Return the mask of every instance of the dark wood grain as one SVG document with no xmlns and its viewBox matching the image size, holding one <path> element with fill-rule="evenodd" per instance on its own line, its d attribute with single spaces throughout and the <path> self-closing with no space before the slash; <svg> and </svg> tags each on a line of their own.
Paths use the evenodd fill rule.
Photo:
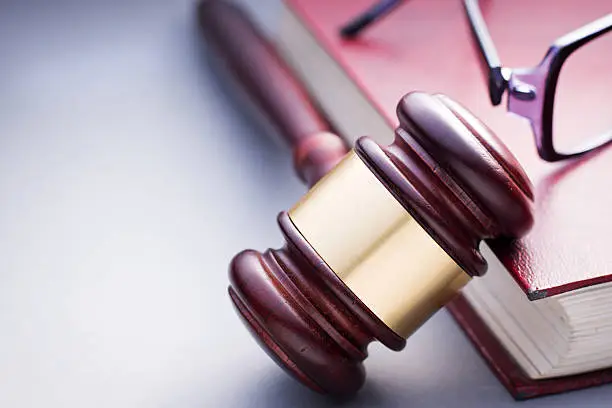
<svg viewBox="0 0 612 408">
<path fill-rule="evenodd" d="M 282 59 L 274 47 L 243 10 L 237 6 L 225 1 L 210 0 L 201 2 L 198 7 L 198 19 L 200 28 L 207 42 L 224 63 L 225 67 L 239 83 L 255 103 L 261 113 L 266 116 L 293 151 L 295 169 L 302 180 L 310 186 L 330 170 L 348 151 L 346 144 L 342 138 L 332 133 L 328 122 L 291 69 Z"/>
<path fill-rule="evenodd" d="M 483 275 L 488 267 L 479 249 L 480 241 L 504 237 L 512 238 L 524 235 L 533 225 L 533 190 L 530 182 L 516 159 L 498 138 L 481 122 L 462 106 L 442 95 L 430 95 L 422 93 L 411 93 L 402 98 L 397 109 L 400 126 L 396 129 L 394 142 L 388 147 L 381 147 L 369 138 L 360 138 L 356 144 L 356 151 L 370 168 L 411 214 L 464 270 L 473 276 Z"/>
<path fill-rule="evenodd" d="M 400 125 L 396 130 L 394 142 L 388 147 L 380 146 L 367 137 L 358 140 L 355 151 L 379 180 L 453 259 L 471 276 L 485 274 L 487 265 L 479 250 L 480 241 L 500 237 L 517 237 L 529 230 L 533 222 L 531 203 L 533 196 L 531 185 L 515 158 L 487 128 L 469 112 L 448 98 L 412 92 L 403 98 L 396 107 Z M 231 262 L 229 294 L 240 316 L 264 350 L 285 370 L 313 390 L 334 395 L 354 394 L 366 380 L 362 362 L 367 356 L 367 344 L 377 340 L 393 350 L 401 350 L 406 342 L 386 325 L 355 296 L 295 228 L 287 214 L 282 212 L 278 221 L 287 245 L 278 250 L 270 249 L 262 253 L 252 250 L 241 251 Z M 329 132 L 329 126 L 305 90 L 271 45 L 242 10 L 228 3 L 212 0 L 201 3 L 198 12 L 202 32 L 226 63 L 228 68 L 247 91 L 293 149 L 295 166 L 302 179 L 310 186 L 332 169 L 348 150 L 340 137 Z"/>
<path fill-rule="evenodd" d="M 532 188 L 518 162 L 495 136 L 467 110 L 443 96 L 411 92 L 398 103 L 399 126 L 393 143 L 387 147 L 377 145 L 372 139 L 365 137 L 358 140 L 355 151 L 380 181 L 454 260 L 470 275 L 478 276 L 486 273 L 487 265 L 479 249 L 482 240 L 500 237 L 515 237 L 526 233 L 532 225 Z M 295 228 L 286 214 L 281 212 L 279 223 L 287 244 L 284 248 L 261 253 L 252 250 L 244 251 L 233 260 L 230 269 L 230 296 L 253 334 L 268 353 L 286 370 L 315 391 L 336 395 L 345 395 L 358 391 L 365 377 L 361 362 L 366 356 L 366 345 L 376 339 L 395 351 L 403 348 L 405 342 L 380 320 L 346 287 Z"/>
<path fill-rule="evenodd" d="M 285 212 L 279 215 L 278 222 L 287 244 L 283 248 L 262 253 L 251 250 L 243 251 L 234 258 L 230 266 L 230 297 L 249 328 L 260 344 L 276 362 L 289 373 L 315 391 L 340 396 L 352 395 L 361 387 L 365 379 L 365 373 L 362 361 L 367 357 L 367 345 L 377 339 L 391 349 L 400 350 L 405 346 L 405 340 L 398 336 L 381 321 L 357 298 L 350 291 L 325 263 L 294 226 Z"/>
</svg>

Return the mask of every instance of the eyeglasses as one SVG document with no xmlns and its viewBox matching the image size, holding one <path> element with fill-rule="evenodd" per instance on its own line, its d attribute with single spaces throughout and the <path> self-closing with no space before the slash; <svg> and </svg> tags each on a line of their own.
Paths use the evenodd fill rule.
<svg viewBox="0 0 612 408">
<path fill-rule="evenodd" d="M 478 0 L 463 0 L 473 34 L 478 44 L 481 55 L 488 68 L 488 86 L 491 103 L 496 106 L 501 103 L 503 95 L 507 92 L 508 111 L 528 119 L 533 131 L 539 156 L 544 160 L 552 162 L 576 157 L 609 144 L 612 140 L 612 73 L 612 13 L 592 22 L 557 39 L 550 47 L 540 64 L 531 68 L 511 69 L 502 65 L 479 6 Z M 383 0 L 341 28 L 341 35 L 348 39 L 355 38 L 362 30 L 389 13 L 406 0 Z M 559 122 L 575 113 L 576 104 L 586 103 L 604 110 L 597 124 L 596 136 L 584 143 L 583 125 L 578 117 L 572 121 L 574 126 L 557 126 Z M 588 49 L 595 42 L 599 48 L 598 52 L 579 59 L 589 64 L 589 69 L 572 72 L 566 63 L 569 57 L 579 49 Z M 560 84 L 570 80 L 579 81 L 579 86 L 573 86 L 570 93 L 562 92 Z M 597 94 L 596 99 L 582 100 L 576 94 L 586 90 L 588 84 L 590 94 Z M 598 77 L 592 72 L 601 67 Z M 579 135 L 578 146 L 574 143 Z M 569 60 L 576 60 L 580 58 L 574 57 Z M 608 81 L 599 81 L 607 77 Z"/>
</svg>

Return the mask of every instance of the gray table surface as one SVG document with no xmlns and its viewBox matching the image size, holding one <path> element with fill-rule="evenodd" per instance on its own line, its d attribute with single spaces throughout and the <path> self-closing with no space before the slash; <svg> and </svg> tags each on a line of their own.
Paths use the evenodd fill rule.
<svg viewBox="0 0 612 408">
<path fill-rule="evenodd" d="M 278 211 L 291 205 L 304 190 L 291 173 L 290 157 L 283 146 L 273 143 L 252 121 L 241 115 L 209 69 L 194 25 L 192 1 L 28 1 L 0 2 L 0 339 L 0 408 L 42 407 L 285 407 L 336 406 L 333 402 L 312 393 L 293 382 L 258 348 L 237 318 L 226 295 L 228 261 L 239 249 L 278 246 L 281 240 L 274 220 Z M 421 407 L 466 406 L 568 407 L 609 406 L 612 387 L 604 387 L 521 403 L 513 401 L 444 310 L 411 338 L 405 351 L 397 354 L 374 344 L 367 365 L 370 377 L 361 395 L 341 406 Z M 273 33 L 279 16 L 279 0 L 257 1 L 256 16 Z"/>
</svg>

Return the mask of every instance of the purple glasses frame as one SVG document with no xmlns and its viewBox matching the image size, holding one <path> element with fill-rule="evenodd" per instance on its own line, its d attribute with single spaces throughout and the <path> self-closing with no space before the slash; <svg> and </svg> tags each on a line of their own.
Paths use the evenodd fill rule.
<svg viewBox="0 0 612 408">
<path fill-rule="evenodd" d="M 571 54 L 585 44 L 606 33 L 612 31 L 612 13 L 594 21 L 557 39 L 549 48 L 541 62 L 536 67 L 511 69 L 502 65 L 479 6 L 478 0 L 463 0 L 473 34 L 478 44 L 482 56 L 488 67 L 488 82 L 490 100 L 495 107 L 500 104 L 504 93 L 508 91 L 507 110 L 529 120 L 534 135 L 538 153 L 543 160 L 553 162 L 576 157 L 612 143 L 612 130 L 572 153 L 559 152 L 554 146 L 553 137 L 553 117 L 556 88 L 560 72 L 564 63 Z M 390 12 L 406 0 L 382 0 L 342 28 L 341 35 L 348 39 L 356 37 L 363 29 Z"/>
</svg>

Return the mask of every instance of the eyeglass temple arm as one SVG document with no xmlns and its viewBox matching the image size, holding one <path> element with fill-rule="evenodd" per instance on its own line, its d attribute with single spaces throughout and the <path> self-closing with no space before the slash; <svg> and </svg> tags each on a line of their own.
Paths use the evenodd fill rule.
<svg viewBox="0 0 612 408">
<path fill-rule="evenodd" d="M 350 39 L 354 38 L 364 29 L 388 14 L 405 1 L 406 0 L 380 0 L 379 2 L 372 6 L 364 12 L 353 19 L 346 24 L 340 29 L 340 33 L 343 38 Z"/>
<path fill-rule="evenodd" d="M 464 4 L 473 34 L 478 43 L 481 54 L 488 66 L 489 94 L 491 101 L 493 105 L 499 105 L 508 83 L 508 79 L 507 71 L 503 68 L 495 46 L 481 12 L 478 0 L 464 0 Z"/>
</svg>

